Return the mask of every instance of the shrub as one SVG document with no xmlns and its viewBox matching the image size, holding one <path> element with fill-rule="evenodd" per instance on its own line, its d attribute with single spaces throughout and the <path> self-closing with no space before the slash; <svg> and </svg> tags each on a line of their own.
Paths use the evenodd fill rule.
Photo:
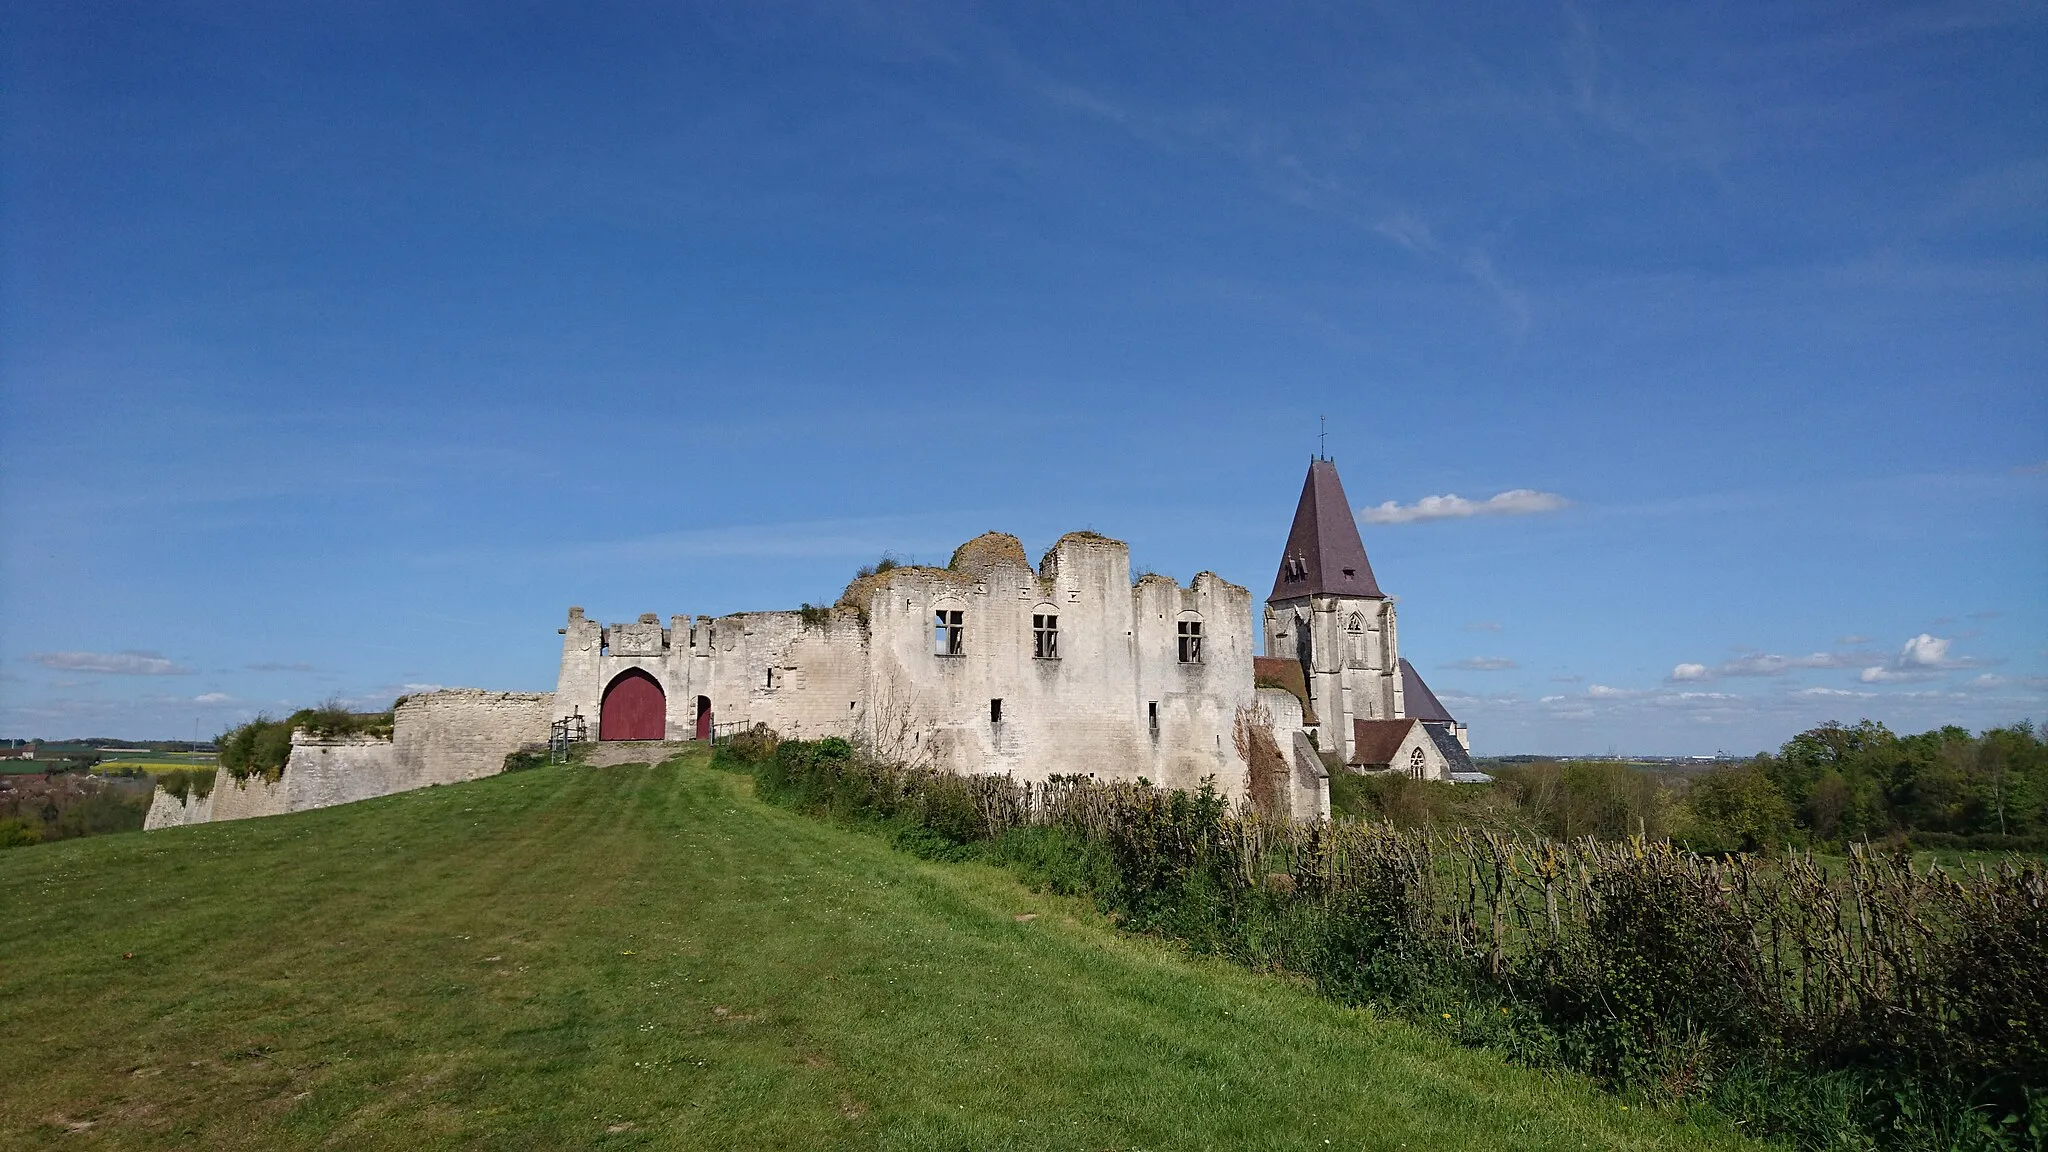
<svg viewBox="0 0 2048 1152">
<path fill-rule="evenodd" d="M 1407 1011 L 1467 1042 L 1492 1044 L 1525 1061 L 1565 1064 L 1656 1100 L 1707 1102 L 1803 1146 L 2020 1146 L 2048 1135 L 2048 1066 L 2041 1039 L 2048 1027 L 2048 876 L 2036 861 L 1952 873 L 1858 846 L 1843 863 L 1803 855 L 1711 857 L 1648 838 L 1563 840 L 1352 820 L 1300 823 L 1230 808 L 1209 786 L 1192 793 L 1072 777 L 1032 785 L 1001 777 L 964 777 L 877 763 L 842 740 L 779 743 L 766 737 L 720 747 L 717 763 L 752 774 L 763 797 L 804 811 L 876 824 L 907 850 L 944 859 L 976 854 L 1010 864 L 1034 884 L 1086 894 L 1123 924 L 1255 966 L 1300 974 L 1334 999 Z M 1571 811 L 1596 826 L 1635 814 L 1644 793 L 1632 778 L 1599 772 L 1554 779 Z M 1438 796 L 1389 778 L 1358 778 L 1379 803 Z M 1747 802 L 1749 779 L 1735 778 L 1734 798 Z"/>
<path fill-rule="evenodd" d="M 212 791 L 217 774 L 214 770 L 201 768 L 169 770 L 155 776 L 155 786 L 181 801 L 191 796 L 205 797 Z"/>
<path fill-rule="evenodd" d="M 352 713 L 335 700 L 331 699 L 316 708 L 299 710 L 282 721 L 262 715 L 221 735 L 218 740 L 220 762 L 238 782 L 258 774 L 273 782 L 281 777 L 290 756 L 292 731 L 302 728 L 315 737 L 327 739 L 355 736 L 389 738 L 393 731 L 394 712 Z"/>
<path fill-rule="evenodd" d="M 0 818 L 0 849 L 29 846 L 40 843 L 43 839 L 41 824 L 20 818 Z"/>
<path fill-rule="evenodd" d="M 548 765 L 551 760 L 551 754 L 545 745 L 526 745 L 506 755 L 502 765 L 502 772 L 521 771 Z"/>
</svg>

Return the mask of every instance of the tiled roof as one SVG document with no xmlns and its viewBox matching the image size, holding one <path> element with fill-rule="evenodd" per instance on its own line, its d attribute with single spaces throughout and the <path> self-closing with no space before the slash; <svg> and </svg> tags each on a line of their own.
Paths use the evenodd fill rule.
<svg viewBox="0 0 2048 1152">
<path fill-rule="evenodd" d="M 1417 721 L 1402 718 L 1402 720 L 1354 720 L 1354 748 L 1350 761 L 1352 765 L 1389 765 L 1394 755 Z"/>
<path fill-rule="evenodd" d="M 1319 458 L 1311 462 L 1270 599 L 1279 600 L 1322 594 L 1384 599 L 1367 559 L 1354 516 L 1332 461 Z"/>
<path fill-rule="evenodd" d="M 1406 658 L 1399 660 L 1406 713 L 1408 717 L 1428 721 L 1441 721 L 1455 723 L 1455 721 Z"/>
<path fill-rule="evenodd" d="M 1305 678 L 1301 664 L 1290 658 L 1254 656 L 1254 675 L 1255 683 L 1262 680 L 1277 684 L 1296 696 L 1301 702 L 1304 714 L 1303 725 L 1313 726 L 1319 723 L 1307 691 Z"/>
</svg>

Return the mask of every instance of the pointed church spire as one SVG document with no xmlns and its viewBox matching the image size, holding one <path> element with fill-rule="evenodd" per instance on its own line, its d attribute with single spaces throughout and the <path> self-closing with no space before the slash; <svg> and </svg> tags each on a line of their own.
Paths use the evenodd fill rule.
<svg viewBox="0 0 2048 1152">
<path fill-rule="evenodd" d="M 1319 456 L 1311 462 L 1271 596 L 1272 601 L 1322 594 L 1384 599 L 1369 564 L 1357 526 L 1332 460 Z"/>
</svg>

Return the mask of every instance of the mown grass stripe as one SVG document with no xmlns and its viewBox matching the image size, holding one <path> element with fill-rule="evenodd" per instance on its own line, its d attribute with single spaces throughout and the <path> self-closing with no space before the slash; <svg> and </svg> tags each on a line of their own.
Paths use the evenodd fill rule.
<svg viewBox="0 0 2048 1152">
<path fill-rule="evenodd" d="M 1321 1000 L 1301 987 L 1119 933 L 1078 902 L 1032 893 L 992 867 L 922 863 L 875 840 L 755 802 L 742 779 L 689 762 L 652 768 L 541 769 L 289 817 L 68 842 L 0 855 L 0 1127 L 6 1146 L 941 1148 L 1688 1148 L 1737 1146 L 1725 1132 L 1630 1112 L 1573 1077 L 1547 1076 Z"/>
</svg>

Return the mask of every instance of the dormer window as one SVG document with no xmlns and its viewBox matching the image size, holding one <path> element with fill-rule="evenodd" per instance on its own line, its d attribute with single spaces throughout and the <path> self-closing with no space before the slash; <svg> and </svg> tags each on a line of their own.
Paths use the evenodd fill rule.
<svg viewBox="0 0 2048 1152">
<path fill-rule="evenodd" d="M 1177 622 L 1178 662 L 1184 664 L 1202 664 L 1202 623 L 1198 620 L 1184 620 Z"/>
<path fill-rule="evenodd" d="M 943 656 L 960 656 L 964 654 L 964 612 L 960 610 L 950 610 L 940 609 L 935 612 L 934 634 L 935 654 Z"/>
</svg>

